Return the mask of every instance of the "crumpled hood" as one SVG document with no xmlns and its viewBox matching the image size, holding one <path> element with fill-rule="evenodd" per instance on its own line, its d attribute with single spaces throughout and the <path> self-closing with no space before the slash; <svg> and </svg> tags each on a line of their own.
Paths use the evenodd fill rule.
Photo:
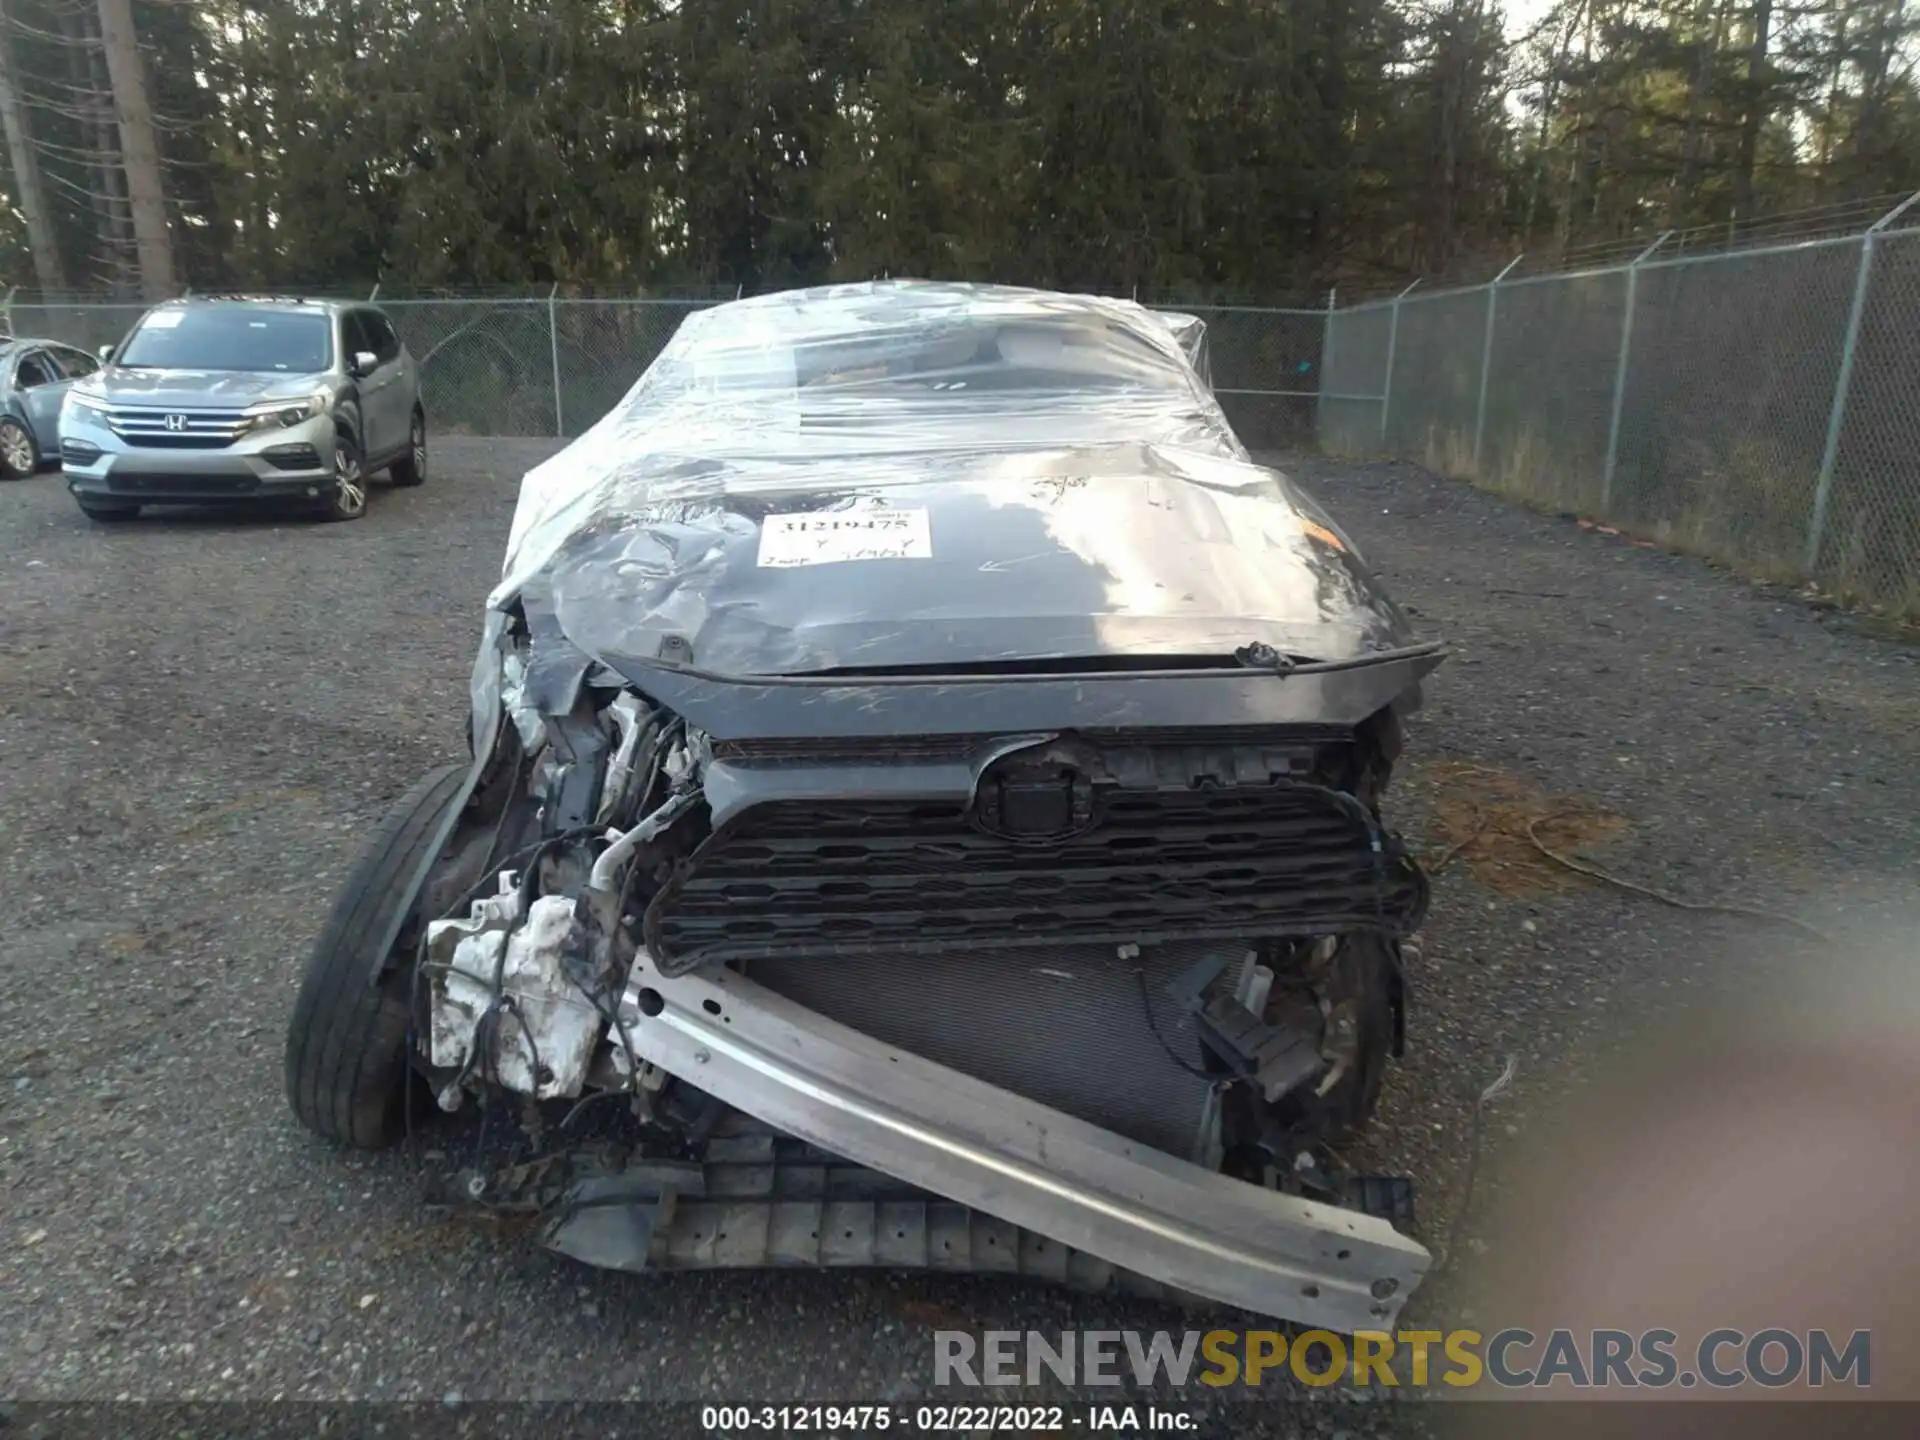
<svg viewBox="0 0 1920 1440">
<path fill-rule="evenodd" d="M 526 591 L 543 595 L 571 642 L 609 664 L 660 658 L 734 675 L 791 675 L 850 669 L 939 668 L 1106 656 L 1225 657 L 1256 640 L 1306 659 L 1341 659 L 1406 643 L 1406 624 L 1326 514 L 1281 474 L 1247 462 L 1199 452 L 1125 443 L 1000 454 L 931 455 L 838 466 L 837 484 L 823 485 L 819 467 L 754 464 L 691 477 L 669 498 L 603 517 L 569 539 Z"/>
<path fill-rule="evenodd" d="M 307 396 L 327 382 L 323 374 L 287 375 L 277 373 L 128 368 L 109 366 L 90 378 L 82 393 L 102 398 L 108 404 L 194 408 L 244 407 L 256 401 Z"/>
<path fill-rule="evenodd" d="M 491 608 L 504 613 L 521 600 L 550 613 L 574 647 L 609 664 L 667 662 L 739 677 L 1133 657 L 1226 658 L 1255 641 L 1300 658 L 1339 660 L 1405 643 L 1405 623 L 1325 514 L 1285 478 L 1250 461 L 1194 362 L 1204 351 L 1204 328 L 1190 316 L 1163 317 L 1130 302 L 991 286 L 881 281 L 754 297 L 692 314 L 621 402 L 583 436 L 525 476 Z"/>
</svg>

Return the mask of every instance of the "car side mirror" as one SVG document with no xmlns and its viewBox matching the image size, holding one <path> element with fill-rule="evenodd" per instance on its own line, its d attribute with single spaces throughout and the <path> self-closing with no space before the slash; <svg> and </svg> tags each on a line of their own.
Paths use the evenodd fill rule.
<svg viewBox="0 0 1920 1440">
<path fill-rule="evenodd" d="M 113 344 L 106 344 L 99 347 L 97 353 L 98 357 L 103 363 L 111 360 L 116 348 Z"/>
<path fill-rule="evenodd" d="M 355 378 L 361 378 L 369 374 L 376 368 L 378 363 L 377 357 L 373 352 L 359 351 L 353 354 L 349 372 Z"/>
</svg>

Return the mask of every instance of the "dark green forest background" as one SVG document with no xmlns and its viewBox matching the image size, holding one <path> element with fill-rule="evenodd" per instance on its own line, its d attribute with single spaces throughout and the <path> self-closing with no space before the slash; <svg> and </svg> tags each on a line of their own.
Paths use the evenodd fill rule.
<svg viewBox="0 0 1920 1440">
<path fill-rule="evenodd" d="M 132 0 L 130 13 L 154 120 L 174 285 L 547 288 L 628 293 L 916 274 L 1235 300 L 1378 292 L 1418 276 L 1483 275 L 1516 250 L 1559 256 L 1667 227 L 1739 225 L 1816 206 L 1857 205 L 1920 186 L 1920 124 L 1912 73 L 1916 19 L 1906 0 L 1561 0 L 1523 31 L 1481 0 L 885 0 Z M 2 0 L 0 30 L 18 104 L 0 223 L 0 283 L 134 294 L 140 288 L 125 161 L 100 29 L 115 0 Z M 18 199 L 22 147 L 41 172 L 49 253 L 36 257 Z"/>
</svg>

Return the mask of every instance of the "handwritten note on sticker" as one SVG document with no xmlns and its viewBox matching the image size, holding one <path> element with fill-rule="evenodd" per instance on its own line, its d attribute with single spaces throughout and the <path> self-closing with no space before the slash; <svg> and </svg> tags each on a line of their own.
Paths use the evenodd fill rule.
<svg viewBox="0 0 1920 1440">
<path fill-rule="evenodd" d="M 867 509 L 768 515 L 762 523 L 757 564 L 762 567 L 793 567 L 863 560 L 932 558 L 928 512 L 923 508 L 876 507 Z"/>
</svg>

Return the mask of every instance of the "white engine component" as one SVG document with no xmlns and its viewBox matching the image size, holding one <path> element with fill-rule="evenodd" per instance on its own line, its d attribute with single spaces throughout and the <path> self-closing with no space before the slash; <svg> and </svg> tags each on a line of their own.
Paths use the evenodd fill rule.
<svg viewBox="0 0 1920 1440">
<path fill-rule="evenodd" d="M 518 875 L 501 873 L 499 895 L 475 901 L 468 919 L 431 922 L 427 936 L 430 983 L 430 1058 L 437 1067 L 466 1068 L 477 1029 L 491 1007 L 500 1011 L 489 1025 L 494 1039 L 476 1068 L 508 1088 L 543 1099 L 578 1095 L 606 1024 L 603 1015 L 566 975 L 562 958 L 574 930 L 574 901 L 556 896 L 537 898 L 523 915 L 517 892 Z"/>
</svg>

